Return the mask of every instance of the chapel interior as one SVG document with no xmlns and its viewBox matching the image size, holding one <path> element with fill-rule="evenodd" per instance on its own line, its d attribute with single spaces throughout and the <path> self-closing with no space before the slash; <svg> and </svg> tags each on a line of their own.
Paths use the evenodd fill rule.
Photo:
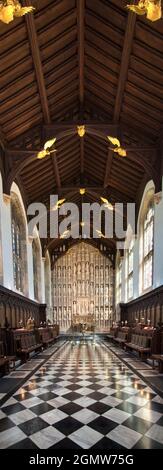
<svg viewBox="0 0 163 470">
<path fill-rule="evenodd" d="M 0 0 L 0 449 L 64 450 L 69 449 L 99 451 L 135 449 L 163 449 L 163 173 L 163 1 L 156 0 Z M 89 220 L 83 216 L 88 209 Z"/>
</svg>

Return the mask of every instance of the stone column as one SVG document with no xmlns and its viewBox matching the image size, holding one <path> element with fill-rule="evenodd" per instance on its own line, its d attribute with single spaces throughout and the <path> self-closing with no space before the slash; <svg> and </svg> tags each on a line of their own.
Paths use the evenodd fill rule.
<svg viewBox="0 0 163 470">
<path fill-rule="evenodd" d="M 139 236 L 137 236 L 135 235 L 134 245 L 133 262 L 133 298 L 135 298 L 139 297 L 139 281 L 140 283 L 139 274 L 139 248 L 140 250 L 139 241 Z"/>
<path fill-rule="evenodd" d="M 125 302 L 125 294 L 126 284 L 125 265 L 125 256 L 121 256 L 122 266 L 122 283 L 121 298 L 121 302 Z"/>
<path fill-rule="evenodd" d="M 41 259 L 41 302 L 44 303 L 45 303 L 45 259 L 43 256 Z"/>
<path fill-rule="evenodd" d="M 13 263 L 12 241 L 11 224 L 12 224 L 11 217 L 11 196 L 9 195 L 3 194 L 3 198 L 1 201 L 1 218 L 2 216 L 1 222 L 2 244 L 2 249 L 3 271 L 3 286 L 9 289 L 14 290 L 14 286 Z"/>
<path fill-rule="evenodd" d="M 28 278 L 29 294 L 29 298 L 32 300 L 34 300 L 34 281 L 33 264 L 33 252 L 32 247 L 33 237 L 31 236 L 29 236 L 27 240 L 27 256 L 28 274 Z"/>
<path fill-rule="evenodd" d="M 154 258 L 153 277 L 153 288 L 160 287 L 163 283 L 163 203 L 162 192 L 161 192 L 154 195 L 155 209 L 154 230 Z"/>
</svg>

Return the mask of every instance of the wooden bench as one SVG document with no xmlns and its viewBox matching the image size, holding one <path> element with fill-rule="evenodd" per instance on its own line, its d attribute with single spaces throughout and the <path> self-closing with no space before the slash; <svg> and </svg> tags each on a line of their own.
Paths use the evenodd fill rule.
<svg viewBox="0 0 163 470">
<path fill-rule="evenodd" d="M 6 375 L 9 374 L 9 362 L 8 358 L 2 357 L 0 357 L 0 370 L 2 374 L 2 375 Z"/>
<path fill-rule="evenodd" d="M 158 362 L 159 372 L 159 373 L 163 373 L 163 354 L 153 354 L 151 357 L 151 358 L 153 362 L 153 370 L 155 367 L 154 363 L 155 361 Z"/>
<path fill-rule="evenodd" d="M 21 344 L 21 350 L 20 352 L 23 357 L 24 355 L 25 363 L 29 357 L 29 354 L 32 352 L 36 352 L 41 350 L 42 344 L 43 343 L 36 343 L 35 335 L 34 334 L 32 335 L 28 335 L 23 338 L 22 337 Z"/>
<path fill-rule="evenodd" d="M 42 345 L 42 343 L 37 340 L 36 341 L 36 336 L 34 330 L 29 332 L 30 331 L 24 330 L 17 330 L 15 333 L 16 351 L 17 355 L 21 357 L 22 360 L 26 362 L 29 357 L 30 353 L 34 352 L 41 351 Z"/>
<path fill-rule="evenodd" d="M 132 334 L 131 338 L 131 342 L 125 343 L 126 350 L 131 349 L 129 350 L 133 350 L 139 353 L 139 357 L 140 356 L 142 360 L 151 354 L 151 337 L 148 336 L 144 334 Z"/>
<path fill-rule="evenodd" d="M 50 345 L 54 342 L 55 338 L 54 336 L 53 338 L 52 332 L 50 328 L 39 328 L 40 341 L 41 341 L 44 347 L 46 347 Z"/>
<path fill-rule="evenodd" d="M 108 338 L 106 339 L 113 340 L 114 336 L 114 335 L 110 333 L 109 335 L 108 333 L 106 337 Z"/>
<path fill-rule="evenodd" d="M 109 329 L 111 330 L 110 331 L 106 336 L 106 338 L 112 341 L 113 340 L 117 337 L 118 329 L 118 327 L 113 327 Z"/>
<path fill-rule="evenodd" d="M 120 344 L 123 348 L 126 342 L 127 342 L 128 336 L 128 329 L 126 330 L 122 330 L 124 329 L 120 330 L 117 332 L 117 336 L 113 338 L 113 341 L 119 344 Z"/>
</svg>

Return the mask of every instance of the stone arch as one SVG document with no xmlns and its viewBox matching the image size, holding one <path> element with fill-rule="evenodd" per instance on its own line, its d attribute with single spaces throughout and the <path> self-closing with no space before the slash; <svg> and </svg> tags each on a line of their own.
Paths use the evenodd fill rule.
<svg viewBox="0 0 163 470">
<path fill-rule="evenodd" d="M 11 189 L 11 220 L 12 242 L 13 260 L 14 282 L 14 288 L 28 297 L 28 284 L 27 253 L 27 222 L 25 210 L 23 202 L 20 191 L 17 185 L 13 182 Z"/>
<path fill-rule="evenodd" d="M 53 290 L 52 292 L 54 312 L 54 322 L 60 324 L 61 330 L 66 331 L 79 319 L 87 318 L 94 318 L 94 322 L 96 326 L 96 331 L 101 331 L 109 326 L 113 314 L 114 300 L 113 271 L 113 267 L 111 261 L 105 256 L 95 247 L 85 242 L 81 242 L 74 245 L 67 251 L 65 255 L 59 258 L 54 264 L 54 269 L 52 273 L 52 284 Z M 95 270 L 97 264 L 100 270 Z M 71 276 L 69 275 L 70 271 L 71 266 Z M 105 287 L 108 286 L 108 291 Z"/>
<path fill-rule="evenodd" d="M 139 242 L 139 295 L 143 294 L 142 293 L 152 289 L 152 283 L 153 285 L 152 279 L 150 280 L 146 274 L 145 267 L 145 261 L 144 238 L 144 233 L 145 228 L 146 220 L 150 211 L 152 210 L 152 219 L 154 220 L 155 213 L 154 198 L 155 190 L 155 186 L 153 180 L 150 180 L 147 184 L 145 188 L 141 203 L 138 217 L 138 221 L 137 230 Z M 152 275 L 153 273 L 153 256 L 151 253 L 151 259 L 152 267 L 151 265 Z M 147 278 L 147 282 L 145 282 L 146 277 Z"/>
<path fill-rule="evenodd" d="M 155 186 L 153 180 L 150 180 L 147 184 L 144 190 L 143 196 L 141 202 L 138 216 L 137 229 L 137 233 L 141 234 L 140 233 L 141 229 L 142 220 L 147 210 L 148 206 L 150 202 L 154 197 L 155 191 Z"/>
</svg>

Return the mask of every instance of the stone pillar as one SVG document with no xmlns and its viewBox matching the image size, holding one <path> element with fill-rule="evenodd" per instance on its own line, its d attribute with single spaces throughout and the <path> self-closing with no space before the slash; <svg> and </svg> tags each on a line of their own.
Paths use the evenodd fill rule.
<svg viewBox="0 0 163 470">
<path fill-rule="evenodd" d="M 134 245 L 133 262 L 133 297 L 134 299 L 138 297 L 139 297 L 139 237 L 135 235 Z"/>
<path fill-rule="evenodd" d="M 44 303 L 45 303 L 45 259 L 43 256 L 41 259 L 41 302 Z"/>
<path fill-rule="evenodd" d="M 154 258 L 153 279 L 153 288 L 156 288 L 162 285 L 163 285 L 163 203 L 162 192 L 161 192 L 154 195 L 155 207 L 154 231 Z"/>
<path fill-rule="evenodd" d="M 3 286 L 11 290 L 14 290 L 14 286 L 13 265 L 13 261 L 12 242 L 11 223 L 12 225 L 11 216 L 11 196 L 9 195 L 3 194 L 3 200 L 1 200 L 1 214 L 2 221 L 1 225 L 2 241 L 2 249 L 3 271 Z"/>
<path fill-rule="evenodd" d="M 125 256 L 121 256 L 122 266 L 122 283 L 121 298 L 121 302 L 125 302 L 125 297 L 126 281 L 125 265 Z"/>
<path fill-rule="evenodd" d="M 33 265 L 33 252 L 32 247 L 33 237 L 29 236 L 27 240 L 27 257 L 28 273 L 28 277 L 29 293 L 29 297 L 31 300 L 35 300 L 34 297 L 34 282 Z"/>
</svg>

